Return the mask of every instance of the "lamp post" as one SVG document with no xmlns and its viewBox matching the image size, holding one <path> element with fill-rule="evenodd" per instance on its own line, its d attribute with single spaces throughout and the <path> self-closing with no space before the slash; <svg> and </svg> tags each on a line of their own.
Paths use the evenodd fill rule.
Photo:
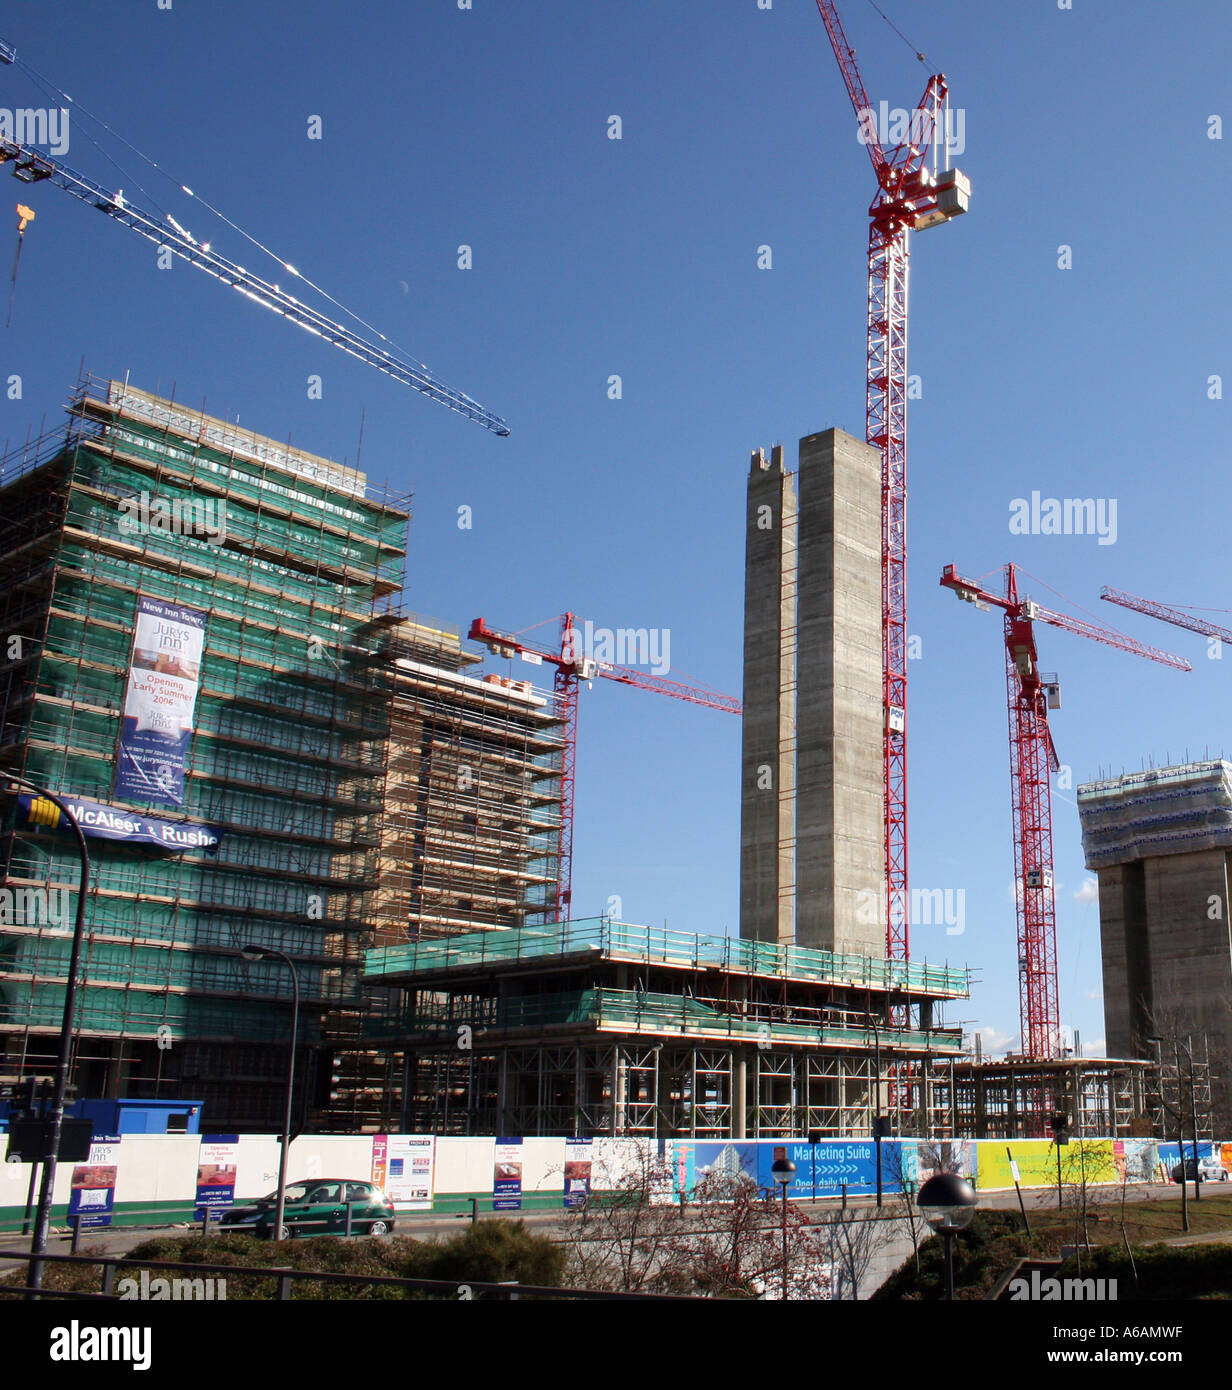
<svg viewBox="0 0 1232 1390">
<path fill-rule="evenodd" d="M 56 806 L 75 836 L 81 864 L 75 922 L 66 981 L 50 1119 L 44 1132 L 43 1172 L 31 1245 L 29 1284 L 32 1289 L 41 1289 L 43 1261 L 39 1258 L 46 1250 L 63 1118 L 72 1042 L 77 980 L 85 921 L 85 907 L 89 878 L 89 856 L 83 833 L 69 806 L 56 794 L 23 777 L 6 771 L 8 780 L 35 793 Z"/>
<path fill-rule="evenodd" d="M 788 1188 L 793 1180 L 797 1171 L 796 1165 L 784 1155 L 780 1158 L 776 1158 L 771 1167 L 771 1173 L 774 1180 L 781 1188 L 782 1195 L 781 1218 L 782 1248 L 782 1297 L 785 1302 L 788 1298 L 788 1249 L 787 1226 L 787 1196 Z"/>
<path fill-rule="evenodd" d="M 967 1227 L 973 1218 L 978 1201 L 975 1191 L 965 1180 L 952 1173 L 936 1174 L 922 1185 L 917 1196 L 917 1205 L 931 1228 L 942 1236 L 945 1243 L 946 1301 L 954 1300 L 953 1239 L 956 1232 Z"/>
<path fill-rule="evenodd" d="M 883 1137 L 884 1125 L 881 1110 L 881 1060 L 878 1024 L 871 1013 L 866 1015 L 874 1033 L 874 1067 L 875 1071 L 874 1084 L 875 1092 L 873 1127 L 875 1146 L 876 1181 L 876 1206 L 880 1209 L 883 1204 L 883 1179 L 881 1142 Z"/>
<path fill-rule="evenodd" d="M 240 948 L 242 957 L 248 962 L 266 959 L 279 959 L 286 963 L 291 975 L 293 991 L 293 1003 L 288 1054 L 288 1074 L 284 1121 L 280 1158 L 275 1226 L 276 1239 L 282 1240 L 285 1211 L 285 1189 L 290 1137 L 295 1069 L 295 1058 L 298 1029 L 299 995 L 298 975 L 294 963 L 287 954 L 278 949 L 250 944 Z"/>
</svg>

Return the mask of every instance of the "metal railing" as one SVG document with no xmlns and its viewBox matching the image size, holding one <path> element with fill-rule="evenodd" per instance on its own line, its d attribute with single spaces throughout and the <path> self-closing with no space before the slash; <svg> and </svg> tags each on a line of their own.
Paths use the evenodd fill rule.
<svg viewBox="0 0 1232 1390">
<path fill-rule="evenodd" d="M 649 964 L 661 963 L 694 969 L 710 967 L 731 971 L 878 989 L 897 989 L 965 997 L 969 994 L 968 972 L 964 969 L 754 941 L 728 936 L 689 933 L 595 918 L 514 931 L 473 933 L 449 938 L 374 949 L 366 954 L 365 973 L 371 976 L 403 975 L 582 953 Z"/>
<path fill-rule="evenodd" d="M 400 1288 L 408 1292 L 421 1292 L 450 1300 L 486 1297 L 509 1301 L 535 1297 L 562 1300 L 605 1300 L 678 1302 L 694 1302 L 698 1299 L 685 1295 L 667 1295 L 530 1285 L 512 1282 L 424 1279 L 389 1276 L 344 1274 L 268 1266 L 251 1267 L 232 1264 L 212 1264 L 128 1259 L 125 1255 L 54 1255 L 45 1253 L 38 1257 L 44 1264 L 101 1267 L 101 1293 L 55 1291 L 0 1283 L 0 1295 L 93 1299 L 119 1299 L 115 1291 L 118 1270 L 136 1275 L 140 1270 L 173 1272 L 195 1280 L 204 1275 L 221 1275 L 230 1279 L 265 1278 L 276 1281 L 278 1302 L 291 1300 L 295 1281 L 361 1288 Z M 29 1252 L 0 1249 L 0 1257 L 30 1261 Z"/>
</svg>

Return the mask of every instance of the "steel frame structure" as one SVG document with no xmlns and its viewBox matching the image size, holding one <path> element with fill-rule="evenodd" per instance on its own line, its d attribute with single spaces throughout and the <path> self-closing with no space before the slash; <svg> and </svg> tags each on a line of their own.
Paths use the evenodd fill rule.
<svg viewBox="0 0 1232 1390">
<path fill-rule="evenodd" d="M 1035 620 L 1177 669 L 1192 670 L 1189 662 L 1172 654 L 1039 605 L 1019 593 L 1016 565 L 1005 566 L 1003 594 L 993 594 L 978 582 L 961 577 L 953 564 L 944 569 L 940 582 L 966 601 L 1003 610 L 1008 699 L 1022 1055 L 1031 1060 L 1054 1060 L 1061 1056 L 1057 969 L 1050 774 L 1060 767 L 1047 717 L 1050 699 L 1060 700 L 1055 676 L 1040 673 L 1033 625 Z M 1041 1123 L 1046 1107 L 1042 1093 L 1035 1108 Z"/>
</svg>

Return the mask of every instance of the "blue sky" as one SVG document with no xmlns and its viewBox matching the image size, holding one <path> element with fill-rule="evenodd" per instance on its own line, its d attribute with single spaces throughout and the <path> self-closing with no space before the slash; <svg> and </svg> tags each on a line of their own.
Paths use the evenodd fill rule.
<svg viewBox="0 0 1232 1390">
<path fill-rule="evenodd" d="M 605 7 L 560 0 L 287 2 L 50 0 L 13 11 L 0 38 L 175 177 L 170 183 L 113 140 L 96 149 L 97 128 L 75 111 L 66 163 L 136 199 L 141 185 L 196 235 L 253 270 L 275 267 L 173 188 L 183 181 L 440 374 L 508 419 L 514 434 L 501 440 L 332 350 L 185 265 L 158 271 L 153 247 L 56 190 L 7 186 L 34 206 L 0 376 L 21 375 L 22 399 L 0 399 L 0 437 L 19 438 L 62 404 L 80 364 L 163 392 L 352 463 L 364 410 L 363 467 L 415 496 L 407 606 L 465 627 L 475 615 L 513 631 L 572 610 L 602 626 L 670 628 L 673 675 L 740 694 L 744 479 L 750 449 L 836 425 L 862 435 L 866 226 L 873 179 L 814 0 L 631 0 Z M 913 107 L 930 72 L 944 70 L 964 119 L 972 214 L 914 239 L 910 365 L 924 392 L 910 412 L 910 629 L 923 643 L 911 672 L 912 883 L 965 892 L 965 933 L 921 927 L 912 954 L 975 967 L 975 997 L 956 1011 L 994 1046 L 1018 1035 L 1007 733 L 1000 619 L 958 603 L 936 583 L 945 562 L 978 576 L 1014 560 L 1090 612 L 1195 661 L 1187 676 L 1044 627 L 1040 662 L 1062 676 L 1064 706 L 1052 728 L 1073 779 L 1223 751 L 1228 659 L 1208 661 L 1203 640 L 1097 602 L 1102 583 L 1176 603 L 1224 607 L 1229 401 L 1208 398 L 1208 378 L 1232 379 L 1226 259 L 1231 141 L 1208 139 L 1210 117 L 1232 118 L 1227 66 L 1232 17 L 1220 0 L 1076 0 L 1064 11 L 1052 0 L 882 0 L 882 7 L 929 57 L 925 67 L 864 0 L 844 0 L 842 12 L 873 100 Z M 737 929 L 739 720 L 601 681 L 582 696 L 574 877 L 575 913 L 598 913 L 617 894 L 625 918 L 703 932 Z M 1088 901 L 1072 790 L 1054 796 L 1062 1018 L 1091 1044 L 1102 1038 L 1097 905 Z M 1117 537 L 1010 535 L 1010 503 L 1031 495 L 1116 499 Z M 22 71 L 0 67 L 1 106 L 35 105 L 40 94 Z M 473 247 L 474 269 L 457 269 L 459 245 Z M 772 246 L 773 270 L 755 268 L 761 244 Z"/>
</svg>

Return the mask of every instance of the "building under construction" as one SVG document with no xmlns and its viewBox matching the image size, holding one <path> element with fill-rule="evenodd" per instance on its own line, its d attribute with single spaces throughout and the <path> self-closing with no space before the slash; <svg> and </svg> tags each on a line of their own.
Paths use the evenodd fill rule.
<svg viewBox="0 0 1232 1390">
<path fill-rule="evenodd" d="M 631 925 L 601 918 L 428 940 L 370 951 L 364 971 L 369 982 L 397 988 L 402 1003 L 369 1024 L 404 1060 L 403 1098 L 389 1119 L 409 1132 L 733 1137 L 869 1134 L 876 1114 L 889 1114 L 889 1074 L 900 1068 L 892 1132 L 953 1135 L 948 1069 L 962 1048 L 962 1032 L 932 1022 L 940 1003 L 968 996 L 966 970 Z M 893 1028 L 886 1019 L 891 1002 L 913 1005 L 924 1021 L 915 1029 Z"/>
<path fill-rule="evenodd" d="M 560 743 L 549 702 L 518 685 L 469 677 L 457 635 L 397 613 L 410 500 L 375 491 L 358 472 L 120 383 L 84 379 L 70 401 L 67 426 L 7 455 L 0 481 L 0 596 L 7 640 L 0 676 L 2 766 L 33 784 L 89 805 L 91 873 L 72 1080 L 82 1094 L 201 1096 L 211 1126 L 242 1131 L 276 1127 L 291 1023 L 292 977 L 281 960 L 243 961 L 236 948 L 257 944 L 292 957 L 300 991 L 298 1119 L 338 1128 L 372 1121 L 380 1108 L 360 1028 L 386 995 L 364 996 L 359 970 L 363 948 L 433 934 L 542 921 L 547 887 L 557 876 Z M 0 1080 L 49 1072 L 58 1034 L 79 869 L 75 843 L 39 801 L 10 801 L 0 842 L 8 906 L 0 924 Z M 143 731 L 127 702 L 139 673 L 196 686 L 178 788 L 165 763 L 140 758 Z M 187 615 L 203 632 L 199 664 L 157 658 L 138 643 L 139 623 L 150 610 Z M 155 848 L 134 827 L 152 827 L 165 841 Z M 313 1074 L 319 1055 L 340 1065 Z"/>
</svg>

